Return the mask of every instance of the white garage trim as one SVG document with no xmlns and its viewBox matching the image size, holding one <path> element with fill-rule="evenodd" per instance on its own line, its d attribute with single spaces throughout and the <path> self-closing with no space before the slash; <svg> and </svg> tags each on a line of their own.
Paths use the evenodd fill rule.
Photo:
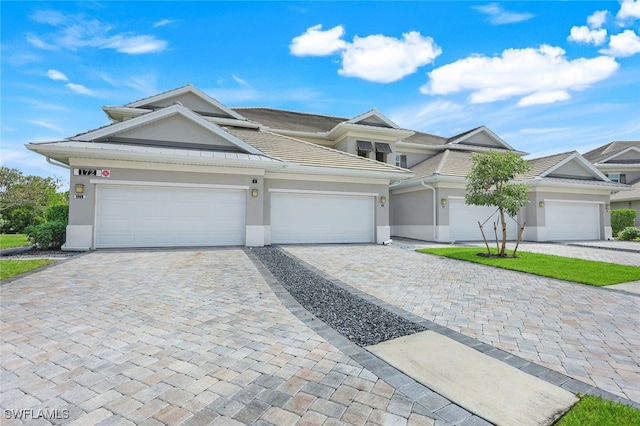
<svg viewBox="0 0 640 426">
<path fill-rule="evenodd" d="M 337 195 L 352 196 L 368 196 L 375 197 L 379 195 L 378 193 L 356 192 L 327 191 L 321 190 L 309 190 L 291 189 L 287 189 L 269 188 L 268 191 L 275 193 L 289 193 L 312 194 Z"/>
<path fill-rule="evenodd" d="M 593 240 L 600 240 L 600 204 L 605 204 L 601 202 L 555 200 L 544 199 L 545 207 L 545 217 L 546 239 L 550 241 Z"/>
<path fill-rule="evenodd" d="M 499 215 L 497 211 L 497 207 L 491 206 L 484 206 L 466 205 L 463 197 L 448 197 L 449 221 L 449 240 L 454 241 L 478 241 L 482 240 L 482 235 L 478 226 L 478 222 L 484 223 L 483 227 L 485 235 L 488 240 L 495 240 L 495 234 L 493 228 L 493 222 L 498 221 Z M 507 224 L 507 240 L 514 240 L 517 238 L 518 224 L 505 213 Z M 502 235 L 502 230 L 501 225 L 498 225 L 498 238 L 501 239 Z M 487 221 L 493 214 L 492 220 Z"/>
<path fill-rule="evenodd" d="M 118 184 L 109 184 L 96 185 L 96 196 L 94 238 L 94 248 L 216 246 L 243 245 L 245 241 L 245 217 L 246 191 L 237 189 L 204 188 L 191 186 L 128 185 Z"/>
<path fill-rule="evenodd" d="M 271 226 L 270 224 L 271 243 L 276 244 L 301 243 L 374 243 L 375 227 L 375 194 L 342 193 L 338 195 L 324 191 L 310 193 L 306 191 L 302 191 L 275 191 L 271 193 L 270 201 Z"/>
<path fill-rule="evenodd" d="M 236 185 L 212 184 L 180 183 L 170 182 L 133 181 L 123 180 L 112 180 L 108 178 L 102 179 L 90 179 L 90 183 L 95 184 L 118 185 L 141 186 L 171 187 L 198 188 L 221 189 L 227 189 L 248 190 L 250 186 Z"/>
</svg>

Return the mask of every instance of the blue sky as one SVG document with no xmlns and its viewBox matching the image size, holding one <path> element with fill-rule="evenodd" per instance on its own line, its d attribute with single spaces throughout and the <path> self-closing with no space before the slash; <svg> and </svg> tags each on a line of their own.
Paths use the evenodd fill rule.
<svg viewBox="0 0 640 426">
<path fill-rule="evenodd" d="M 25 142 L 60 139 L 110 123 L 100 108 L 104 105 L 119 105 L 191 83 L 228 106 L 262 106 L 354 118 L 374 107 L 403 127 L 448 137 L 484 124 L 516 148 L 537 157 L 572 150 L 584 152 L 614 140 L 640 140 L 640 0 L 613 1 L 517 2 L 450 1 L 444 2 L 148 2 L 1 2 L 1 112 L 2 164 L 35 175 L 67 177 L 64 170 L 47 164 L 44 158 L 24 149 Z"/>
</svg>

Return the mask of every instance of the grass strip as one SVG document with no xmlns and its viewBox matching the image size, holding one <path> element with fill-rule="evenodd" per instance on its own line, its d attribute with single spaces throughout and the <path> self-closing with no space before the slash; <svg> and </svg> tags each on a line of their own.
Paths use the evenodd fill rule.
<svg viewBox="0 0 640 426">
<path fill-rule="evenodd" d="M 4 280 L 5 279 L 49 265 L 55 262 L 53 259 L 31 259 L 25 260 L 7 259 L 5 260 L 0 260 L 0 279 Z"/>
<path fill-rule="evenodd" d="M 534 274 L 540 276 L 596 286 L 604 286 L 632 281 L 640 280 L 640 267 L 624 265 L 595 261 L 519 251 L 516 258 L 503 258 L 478 256 L 478 253 L 486 253 L 483 248 L 454 247 L 456 248 L 434 248 L 418 249 L 419 252 L 444 256 L 450 258 L 482 264 L 495 267 Z"/>
<path fill-rule="evenodd" d="M 22 234 L 0 234 L 0 248 L 1 250 L 26 246 L 30 245 L 29 241 L 26 235 Z"/>
<path fill-rule="evenodd" d="M 593 396 L 585 395 L 559 421 L 555 423 L 555 426 L 625 426 L 640 425 L 640 410 L 636 409 L 632 407 Z"/>
</svg>

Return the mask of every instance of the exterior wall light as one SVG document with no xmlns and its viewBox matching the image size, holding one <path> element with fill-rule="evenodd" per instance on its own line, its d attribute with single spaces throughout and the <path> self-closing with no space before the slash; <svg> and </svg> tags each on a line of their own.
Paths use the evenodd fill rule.
<svg viewBox="0 0 640 426">
<path fill-rule="evenodd" d="M 605 210 L 608 211 L 610 210 L 610 204 L 605 204 Z"/>
<path fill-rule="evenodd" d="M 441 207 L 444 208 L 446 207 L 447 203 L 448 202 L 446 198 L 442 198 L 440 202 L 441 202 Z"/>
<path fill-rule="evenodd" d="M 539 205 L 540 208 L 543 208 L 545 205 L 544 201 L 540 201 L 538 205 Z"/>
<path fill-rule="evenodd" d="M 380 201 L 381 205 L 385 205 L 387 201 L 386 197 L 385 196 L 381 196 L 380 199 Z"/>
<path fill-rule="evenodd" d="M 84 192 L 84 184 L 76 184 L 75 187 L 75 192 L 78 194 L 83 194 Z"/>
<path fill-rule="evenodd" d="M 258 189 L 254 189 L 256 188 L 252 189 L 251 194 L 252 197 L 258 197 Z"/>
</svg>

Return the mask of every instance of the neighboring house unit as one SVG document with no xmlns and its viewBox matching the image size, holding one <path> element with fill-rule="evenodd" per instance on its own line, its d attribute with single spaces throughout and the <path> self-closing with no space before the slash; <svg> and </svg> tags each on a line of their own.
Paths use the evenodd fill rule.
<svg viewBox="0 0 640 426">
<path fill-rule="evenodd" d="M 635 209 L 638 213 L 636 220 L 636 226 L 640 226 L 640 141 L 615 141 L 584 154 L 585 158 L 593 163 L 596 168 L 606 175 L 613 181 L 618 182 L 632 186 L 633 190 L 629 191 L 623 191 L 616 193 L 611 196 L 611 209 Z"/>
<path fill-rule="evenodd" d="M 70 169 L 71 197 L 65 249 L 74 250 L 123 247 L 159 247 L 236 245 L 257 246 L 286 243 L 384 243 L 391 235 L 438 241 L 480 240 L 477 224 L 492 214 L 494 209 L 464 205 L 465 177 L 470 170 L 472 153 L 494 150 L 527 154 L 516 150 L 484 126 L 447 138 L 401 128 L 375 109 L 351 119 L 263 108 L 229 108 L 190 85 L 120 106 L 103 107 L 112 124 L 59 141 L 26 144 L 28 148 Z M 530 203 L 516 219 L 527 224 L 525 240 L 608 239 L 611 233 L 608 213 L 609 194 L 628 187 L 611 181 L 576 152 L 533 160 L 533 172 L 519 178 L 531 184 Z M 511 238 L 515 237 L 516 226 L 510 226 Z"/>
</svg>

